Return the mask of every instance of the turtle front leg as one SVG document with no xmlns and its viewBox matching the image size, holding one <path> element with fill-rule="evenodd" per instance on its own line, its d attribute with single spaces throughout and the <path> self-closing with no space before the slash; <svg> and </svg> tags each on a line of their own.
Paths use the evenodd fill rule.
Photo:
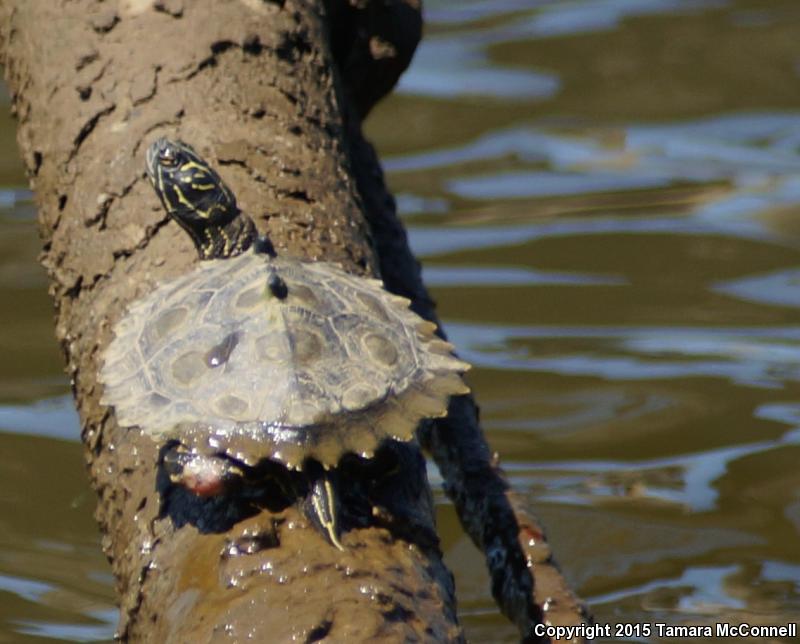
<svg viewBox="0 0 800 644">
<path fill-rule="evenodd" d="M 245 475 L 243 470 L 232 461 L 223 457 L 196 453 L 181 444 L 172 444 L 163 451 L 161 460 L 172 484 L 179 485 L 185 488 L 197 496 L 204 498 L 220 496 L 238 487 Z"/>
</svg>

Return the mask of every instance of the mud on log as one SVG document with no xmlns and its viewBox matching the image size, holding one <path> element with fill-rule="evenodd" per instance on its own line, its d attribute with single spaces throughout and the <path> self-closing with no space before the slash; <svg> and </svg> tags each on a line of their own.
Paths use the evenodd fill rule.
<svg viewBox="0 0 800 644">
<path fill-rule="evenodd" d="M 124 306 L 162 280 L 186 271 L 195 258 L 188 238 L 166 219 L 142 173 L 143 148 L 158 134 L 183 137 L 218 166 L 244 209 L 253 215 L 281 253 L 339 262 L 354 272 L 381 273 L 390 289 L 413 298 L 417 311 L 434 320 L 434 309 L 422 285 L 373 151 L 360 134 L 360 119 L 394 83 L 409 61 L 420 32 L 419 3 L 413 0 L 351 2 L 347 0 L 144 0 L 96 1 L 4 0 L 0 5 L 0 50 L 19 123 L 18 141 L 39 206 L 39 219 L 56 308 L 56 334 L 64 350 L 80 416 L 104 547 L 116 576 L 121 605 L 120 634 L 125 640 L 206 641 L 214 638 L 288 640 L 460 640 L 452 581 L 435 544 L 412 544 L 380 526 L 350 531 L 345 554 L 327 546 L 292 507 L 276 514 L 263 511 L 218 529 L 227 509 L 209 507 L 187 523 L 162 516 L 156 486 L 157 447 L 148 439 L 118 426 L 100 402 L 96 374 L 102 351 Z M 488 454 L 471 397 L 453 400 L 450 419 L 426 425 L 420 436 L 443 471 L 446 486 L 471 537 L 486 553 L 497 601 L 527 636 L 535 622 L 576 623 L 586 616 L 556 570 L 539 527 L 523 513 Z M 422 522 L 431 520 L 424 473 L 412 457 L 396 494 L 416 508 Z"/>
</svg>

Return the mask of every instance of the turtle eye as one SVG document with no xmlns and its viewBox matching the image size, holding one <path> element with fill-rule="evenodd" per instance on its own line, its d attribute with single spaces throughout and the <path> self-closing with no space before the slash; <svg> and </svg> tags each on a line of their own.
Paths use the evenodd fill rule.
<svg viewBox="0 0 800 644">
<path fill-rule="evenodd" d="M 177 158 L 175 153 L 173 149 L 169 147 L 165 147 L 159 151 L 159 160 L 162 165 L 168 167 L 174 167 L 177 163 Z"/>
</svg>

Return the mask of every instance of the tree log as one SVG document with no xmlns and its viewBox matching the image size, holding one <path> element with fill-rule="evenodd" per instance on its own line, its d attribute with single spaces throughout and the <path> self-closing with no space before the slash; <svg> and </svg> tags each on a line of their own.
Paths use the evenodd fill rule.
<svg viewBox="0 0 800 644">
<path fill-rule="evenodd" d="M 190 240 L 165 215 L 143 175 L 143 151 L 156 136 L 169 135 L 188 141 L 217 166 L 243 206 L 282 254 L 338 262 L 353 272 L 381 274 L 389 289 L 412 298 L 417 312 L 436 319 L 372 149 L 361 136 L 360 121 L 408 64 L 420 31 L 419 2 L 367 0 L 143 0 L 97 1 L 4 0 L 0 6 L 0 51 L 19 124 L 18 142 L 37 199 L 46 266 L 56 307 L 56 334 L 63 348 L 80 417 L 105 550 L 115 574 L 121 605 L 119 634 L 122 639 L 183 642 L 219 639 L 360 641 L 364 639 L 458 641 L 463 637 L 456 620 L 453 584 L 435 542 L 398 533 L 395 525 L 361 527 L 344 534 L 345 554 L 328 546 L 294 508 L 241 515 L 217 504 L 175 503 L 179 511 L 165 514 L 158 484 L 158 446 L 139 432 L 118 427 L 112 413 L 100 404 L 97 371 L 114 325 L 127 305 L 162 280 L 187 271 L 195 260 Z M 497 601 L 530 640 L 535 622 L 572 623 L 587 617 L 556 570 L 540 528 L 520 510 L 482 438 L 472 397 L 454 399 L 450 418 L 425 425 L 420 439 L 432 452 L 468 533 L 487 555 Z M 432 521 L 424 470 L 412 445 L 388 502 L 410 505 L 422 525 Z"/>
</svg>

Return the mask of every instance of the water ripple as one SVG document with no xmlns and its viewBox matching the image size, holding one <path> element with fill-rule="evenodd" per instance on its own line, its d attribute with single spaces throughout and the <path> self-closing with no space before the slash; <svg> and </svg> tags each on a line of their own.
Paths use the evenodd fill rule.
<svg viewBox="0 0 800 644">
<path fill-rule="evenodd" d="M 54 586 L 41 582 L 3 574 L 0 574 L 0 591 L 12 593 L 28 601 L 35 602 L 39 602 L 43 595 L 54 590 Z"/>
<path fill-rule="evenodd" d="M 0 431 L 7 433 L 25 434 L 48 437 L 72 441 L 80 440 L 80 424 L 71 396 L 66 395 L 54 398 L 41 400 L 25 405 L 0 404 Z"/>
<path fill-rule="evenodd" d="M 775 440 L 767 440 L 669 457 L 628 461 L 583 459 L 574 461 L 544 462 L 508 462 L 503 465 L 515 485 L 539 490 L 536 496 L 541 501 L 581 506 L 593 505 L 604 499 L 629 497 L 636 501 L 648 499 L 679 506 L 693 512 L 708 512 L 716 509 L 719 496 L 715 483 L 728 472 L 732 463 L 746 457 L 783 447 L 800 445 L 800 429 L 794 428 Z"/>
<path fill-rule="evenodd" d="M 11 619 L 10 623 L 18 633 L 73 642 L 86 642 L 109 641 L 113 638 L 119 613 L 114 607 L 83 610 L 80 616 L 99 623 L 89 624 L 35 620 Z M 65 589 L 43 582 L 4 574 L 0 574 L 0 592 L 11 593 L 26 601 L 42 606 L 48 604 L 48 595 L 64 594 Z"/>
<path fill-rule="evenodd" d="M 751 276 L 719 283 L 713 287 L 718 292 L 747 301 L 772 305 L 800 308 L 800 269 L 788 269 L 767 274 Z"/>
<path fill-rule="evenodd" d="M 460 96 L 476 96 L 523 100 L 543 99 L 554 95 L 560 87 L 558 76 L 542 71 L 498 67 L 491 64 L 485 50 L 483 39 L 432 37 L 423 40 L 415 54 L 415 64 L 398 82 L 397 91 L 408 94 L 444 98 Z"/>
<path fill-rule="evenodd" d="M 9 211 L 4 213 L 4 216 L 14 219 L 18 218 L 23 219 L 27 219 L 29 214 L 36 211 L 29 209 L 20 209 L 19 206 L 24 204 L 27 205 L 32 203 L 33 199 L 33 194 L 28 188 L 0 188 L 0 210 Z"/>
<path fill-rule="evenodd" d="M 506 286 L 540 286 L 544 285 L 577 286 L 590 286 L 594 285 L 611 286 L 624 285 L 628 282 L 623 277 L 613 276 L 599 276 L 574 273 L 564 273 L 552 271 L 541 271 L 512 267 L 472 266 L 441 266 L 425 265 L 423 269 L 423 279 L 429 287 L 469 287 L 485 285 Z"/>
<path fill-rule="evenodd" d="M 530 100 L 550 97 L 560 89 L 560 80 L 555 74 L 516 67 L 502 67 L 490 61 L 488 51 L 494 45 L 516 41 L 614 29 L 624 18 L 657 14 L 673 11 L 697 11 L 722 4 L 721 2 L 680 0 L 584 0 L 539 2 L 533 8 L 530 2 L 506 0 L 460 4 L 456 6 L 428 6 L 425 13 L 428 24 L 464 25 L 470 22 L 509 15 L 514 17 L 514 21 L 502 21 L 496 26 L 481 25 L 478 29 L 460 29 L 454 33 L 429 35 L 420 45 L 415 55 L 414 62 L 398 84 L 397 91 L 408 94 L 436 97 L 478 96 L 509 100 Z M 529 15 L 517 15 L 526 9 L 531 10 Z"/>
<path fill-rule="evenodd" d="M 81 624 L 40 620 L 36 621 L 30 620 L 13 620 L 18 632 L 29 635 L 73 642 L 106 642 L 114 639 L 115 628 L 118 617 L 118 612 L 115 608 L 101 611 L 94 611 L 86 616 L 101 623 L 97 624 Z"/>
<path fill-rule="evenodd" d="M 441 3 L 434 0 L 426 3 L 425 17 L 428 23 L 454 26 L 500 17 L 528 10 L 532 15 L 528 18 L 518 19 L 505 27 L 513 34 L 532 35 L 542 37 L 614 29 L 625 18 L 678 11 L 683 12 L 700 10 L 725 5 L 722 1 L 672 0 L 572 0 L 568 2 L 561 0 L 483 0 L 455 3 Z"/>
<path fill-rule="evenodd" d="M 651 217 L 639 219 L 618 217 L 601 219 L 595 218 L 560 220 L 539 224 L 450 228 L 445 232 L 441 227 L 408 226 L 409 241 L 415 254 L 422 257 L 441 255 L 461 251 L 517 245 L 540 239 L 581 235 L 600 235 L 616 233 L 627 234 L 646 234 L 669 233 L 675 235 L 719 235 L 780 243 L 781 239 L 757 221 L 722 222 L 697 220 L 684 217 Z"/>
<path fill-rule="evenodd" d="M 459 348 L 461 355 L 472 364 L 489 369 L 548 372 L 564 375 L 591 376 L 612 380 L 668 379 L 692 377 L 710 377 L 727 379 L 734 383 L 765 388 L 781 387 L 785 381 L 800 381 L 800 327 L 702 328 L 696 327 L 573 327 L 482 325 L 450 322 L 447 326 L 449 337 Z M 536 341 L 567 338 L 591 339 L 596 348 L 590 353 L 573 353 L 544 357 L 537 356 Z"/>
<path fill-rule="evenodd" d="M 616 603 L 628 598 L 644 595 L 667 588 L 679 589 L 683 591 L 680 598 L 678 607 L 681 611 L 689 613 L 715 613 L 723 609 L 743 610 L 748 607 L 745 602 L 731 594 L 728 579 L 742 570 L 740 565 L 728 565 L 726 566 L 703 566 L 687 568 L 680 577 L 669 579 L 661 578 L 621 590 L 594 596 L 589 598 L 590 604 L 598 606 L 603 604 Z"/>
</svg>

